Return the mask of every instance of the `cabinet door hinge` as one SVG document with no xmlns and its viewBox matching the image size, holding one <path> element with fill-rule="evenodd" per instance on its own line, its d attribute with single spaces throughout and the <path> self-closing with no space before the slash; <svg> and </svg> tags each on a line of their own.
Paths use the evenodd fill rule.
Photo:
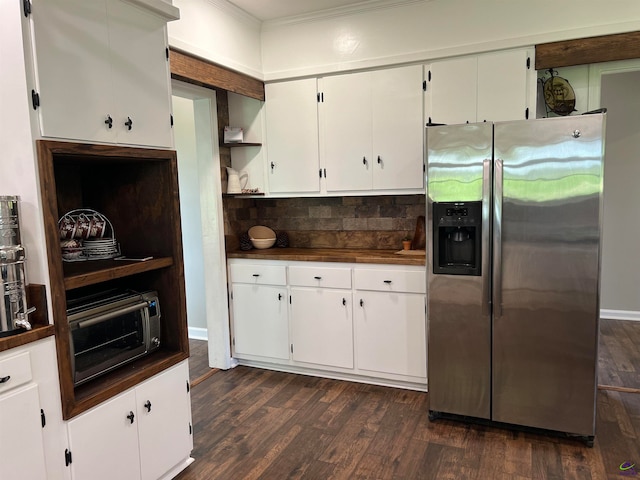
<svg viewBox="0 0 640 480">
<path fill-rule="evenodd" d="M 173 127 L 174 125 L 174 118 L 172 114 L 170 114 L 170 126 Z"/>
<path fill-rule="evenodd" d="M 525 110 L 525 119 L 529 119 L 529 109 L 528 106 Z"/>
<path fill-rule="evenodd" d="M 189 434 L 192 435 L 192 425 L 193 424 L 189 423 Z"/>
<path fill-rule="evenodd" d="M 186 382 L 186 390 L 188 394 L 190 391 L 190 384 L 188 380 Z"/>
<path fill-rule="evenodd" d="M 232 344 L 235 348 L 235 337 L 233 337 L 232 340 Z"/>
<path fill-rule="evenodd" d="M 32 12 L 32 8 L 30 0 L 23 0 L 23 10 L 25 17 L 28 17 Z"/>
<path fill-rule="evenodd" d="M 290 350 L 293 355 L 294 349 L 294 347 L 292 343 L 290 349 Z"/>
<path fill-rule="evenodd" d="M 230 292 L 230 299 L 233 300 L 233 292 Z"/>
<path fill-rule="evenodd" d="M 319 178 L 322 178 L 322 169 L 319 169 Z"/>
<path fill-rule="evenodd" d="M 426 91 L 427 89 L 427 82 L 428 81 L 424 80 L 422 86 L 423 91 Z"/>
<path fill-rule="evenodd" d="M 41 424 L 42 428 L 44 428 L 46 424 L 46 418 L 45 413 L 43 409 L 41 409 Z"/>
<path fill-rule="evenodd" d="M 431 72 L 429 69 L 428 74 L 428 81 L 430 82 L 432 77 L 431 76 Z"/>
<path fill-rule="evenodd" d="M 317 95 L 317 101 L 318 103 L 322 103 L 324 101 L 323 92 L 318 92 Z"/>
<path fill-rule="evenodd" d="M 531 58 L 529 57 L 527 57 L 526 64 L 527 69 L 530 69 L 531 65 Z"/>
<path fill-rule="evenodd" d="M 72 462 L 72 455 L 70 450 L 69 449 L 65 449 L 65 466 L 69 466 Z"/>
<path fill-rule="evenodd" d="M 423 173 L 426 172 L 426 164 L 423 163 Z"/>
<path fill-rule="evenodd" d="M 32 99 L 32 105 L 34 110 L 36 110 L 40 105 L 40 100 L 39 95 L 36 91 L 32 89 L 31 95 Z"/>
<path fill-rule="evenodd" d="M 170 56 L 169 53 L 169 49 L 167 46 L 165 49 L 166 60 L 168 61 Z"/>
<path fill-rule="evenodd" d="M 324 178 L 327 178 L 327 175 L 326 168 L 323 169 L 323 174 Z"/>
<path fill-rule="evenodd" d="M 292 297 L 290 294 L 289 299 L 289 303 L 292 304 Z"/>
</svg>

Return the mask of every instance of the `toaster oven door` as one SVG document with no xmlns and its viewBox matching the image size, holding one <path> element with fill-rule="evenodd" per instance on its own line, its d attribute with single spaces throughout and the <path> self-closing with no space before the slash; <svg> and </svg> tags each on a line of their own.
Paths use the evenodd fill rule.
<svg viewBox="0 0 640 480">
<path fill-rule="evenodd" d="M 70 323 L 70 330 L 72 349 L 72 361 L 74 365 L 74 384 L 78 385 L 109 371 L 146 353 L 146 336 L 148 321 L 147 302 L 141 302 L 124 308 L 119 308 L 96 316 L 77 319 Z"/>
</svg>

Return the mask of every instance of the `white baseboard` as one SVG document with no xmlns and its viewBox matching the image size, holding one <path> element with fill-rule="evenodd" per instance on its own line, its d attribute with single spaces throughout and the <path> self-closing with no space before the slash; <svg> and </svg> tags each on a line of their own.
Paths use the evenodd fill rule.
<svg viewBox="0 0 640 480">
<path fill-rule="evenodd" d="M 600 309 L 600 317 L 603 319 L 627 320 L 636 321 L 640 321 L 640 311 L 626 311 L 622 310 Z"/>
<path fill-rule="evenodd" d="M 207 341 L 208 339 L 208 331 L 206 328 L 196 327 L 188 327 L 188 337 L 191 339 L 199 340 L 203 340 Z"/>
</svg>

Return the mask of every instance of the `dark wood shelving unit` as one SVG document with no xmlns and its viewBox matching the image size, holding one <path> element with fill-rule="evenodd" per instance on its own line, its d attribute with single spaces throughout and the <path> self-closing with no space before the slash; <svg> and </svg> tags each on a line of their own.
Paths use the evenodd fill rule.
<svg viewBox="0 0 640 480">
<path fill-rule="evenodd" d="M 55 331 L 63 412 L 63 419 L 69 419 L 128 389 L 187 358 L 189 354 L 186 314 L 176 151 L 38 140 L 37 145 L 39 170 L 52 299 L 53 319 Z M 68 295 L 77 292 L 107 290 L 113 288 L 157 291 L 162 309 L 161 330 L 161 347 L 152 353 L 82 385 L 74 388 L 69 331 L 66 309 Z M 79 208 L 91 208 L 106 216 L 113 226 L 113 233 L 124 255 L 131 257 L 154 257 L 148 261 L 95 260 L 64 262 L 61 255 L 58 220 L 64 213 Z"/>
</svg>

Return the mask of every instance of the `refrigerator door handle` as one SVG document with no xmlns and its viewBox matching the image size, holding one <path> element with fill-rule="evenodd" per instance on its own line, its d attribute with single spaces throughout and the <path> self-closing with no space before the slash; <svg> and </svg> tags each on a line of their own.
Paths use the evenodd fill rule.
<svg viewBox="0 0 640 480">
<path fill-rule="evenodd" d="M 482 249 L 482 262 L 481 266 L 482 276 L 482 315 L 487 317 L 491 315 L 491 257 L 490 241 L 491 235 L 491 200 L 492 178 L 492 159 L 488 158 L 483 161 L 482 206 L 482 237 L 481 241 Z"/>
<path fill-rule="evenodd" d="M 503 190 L 503 160 L 497 158 L 494 163 L 494 188 L 493 211 L 493 312 L 494 318 L 502 316 L 502 234 L 502 212 Z"/>
</svg>

